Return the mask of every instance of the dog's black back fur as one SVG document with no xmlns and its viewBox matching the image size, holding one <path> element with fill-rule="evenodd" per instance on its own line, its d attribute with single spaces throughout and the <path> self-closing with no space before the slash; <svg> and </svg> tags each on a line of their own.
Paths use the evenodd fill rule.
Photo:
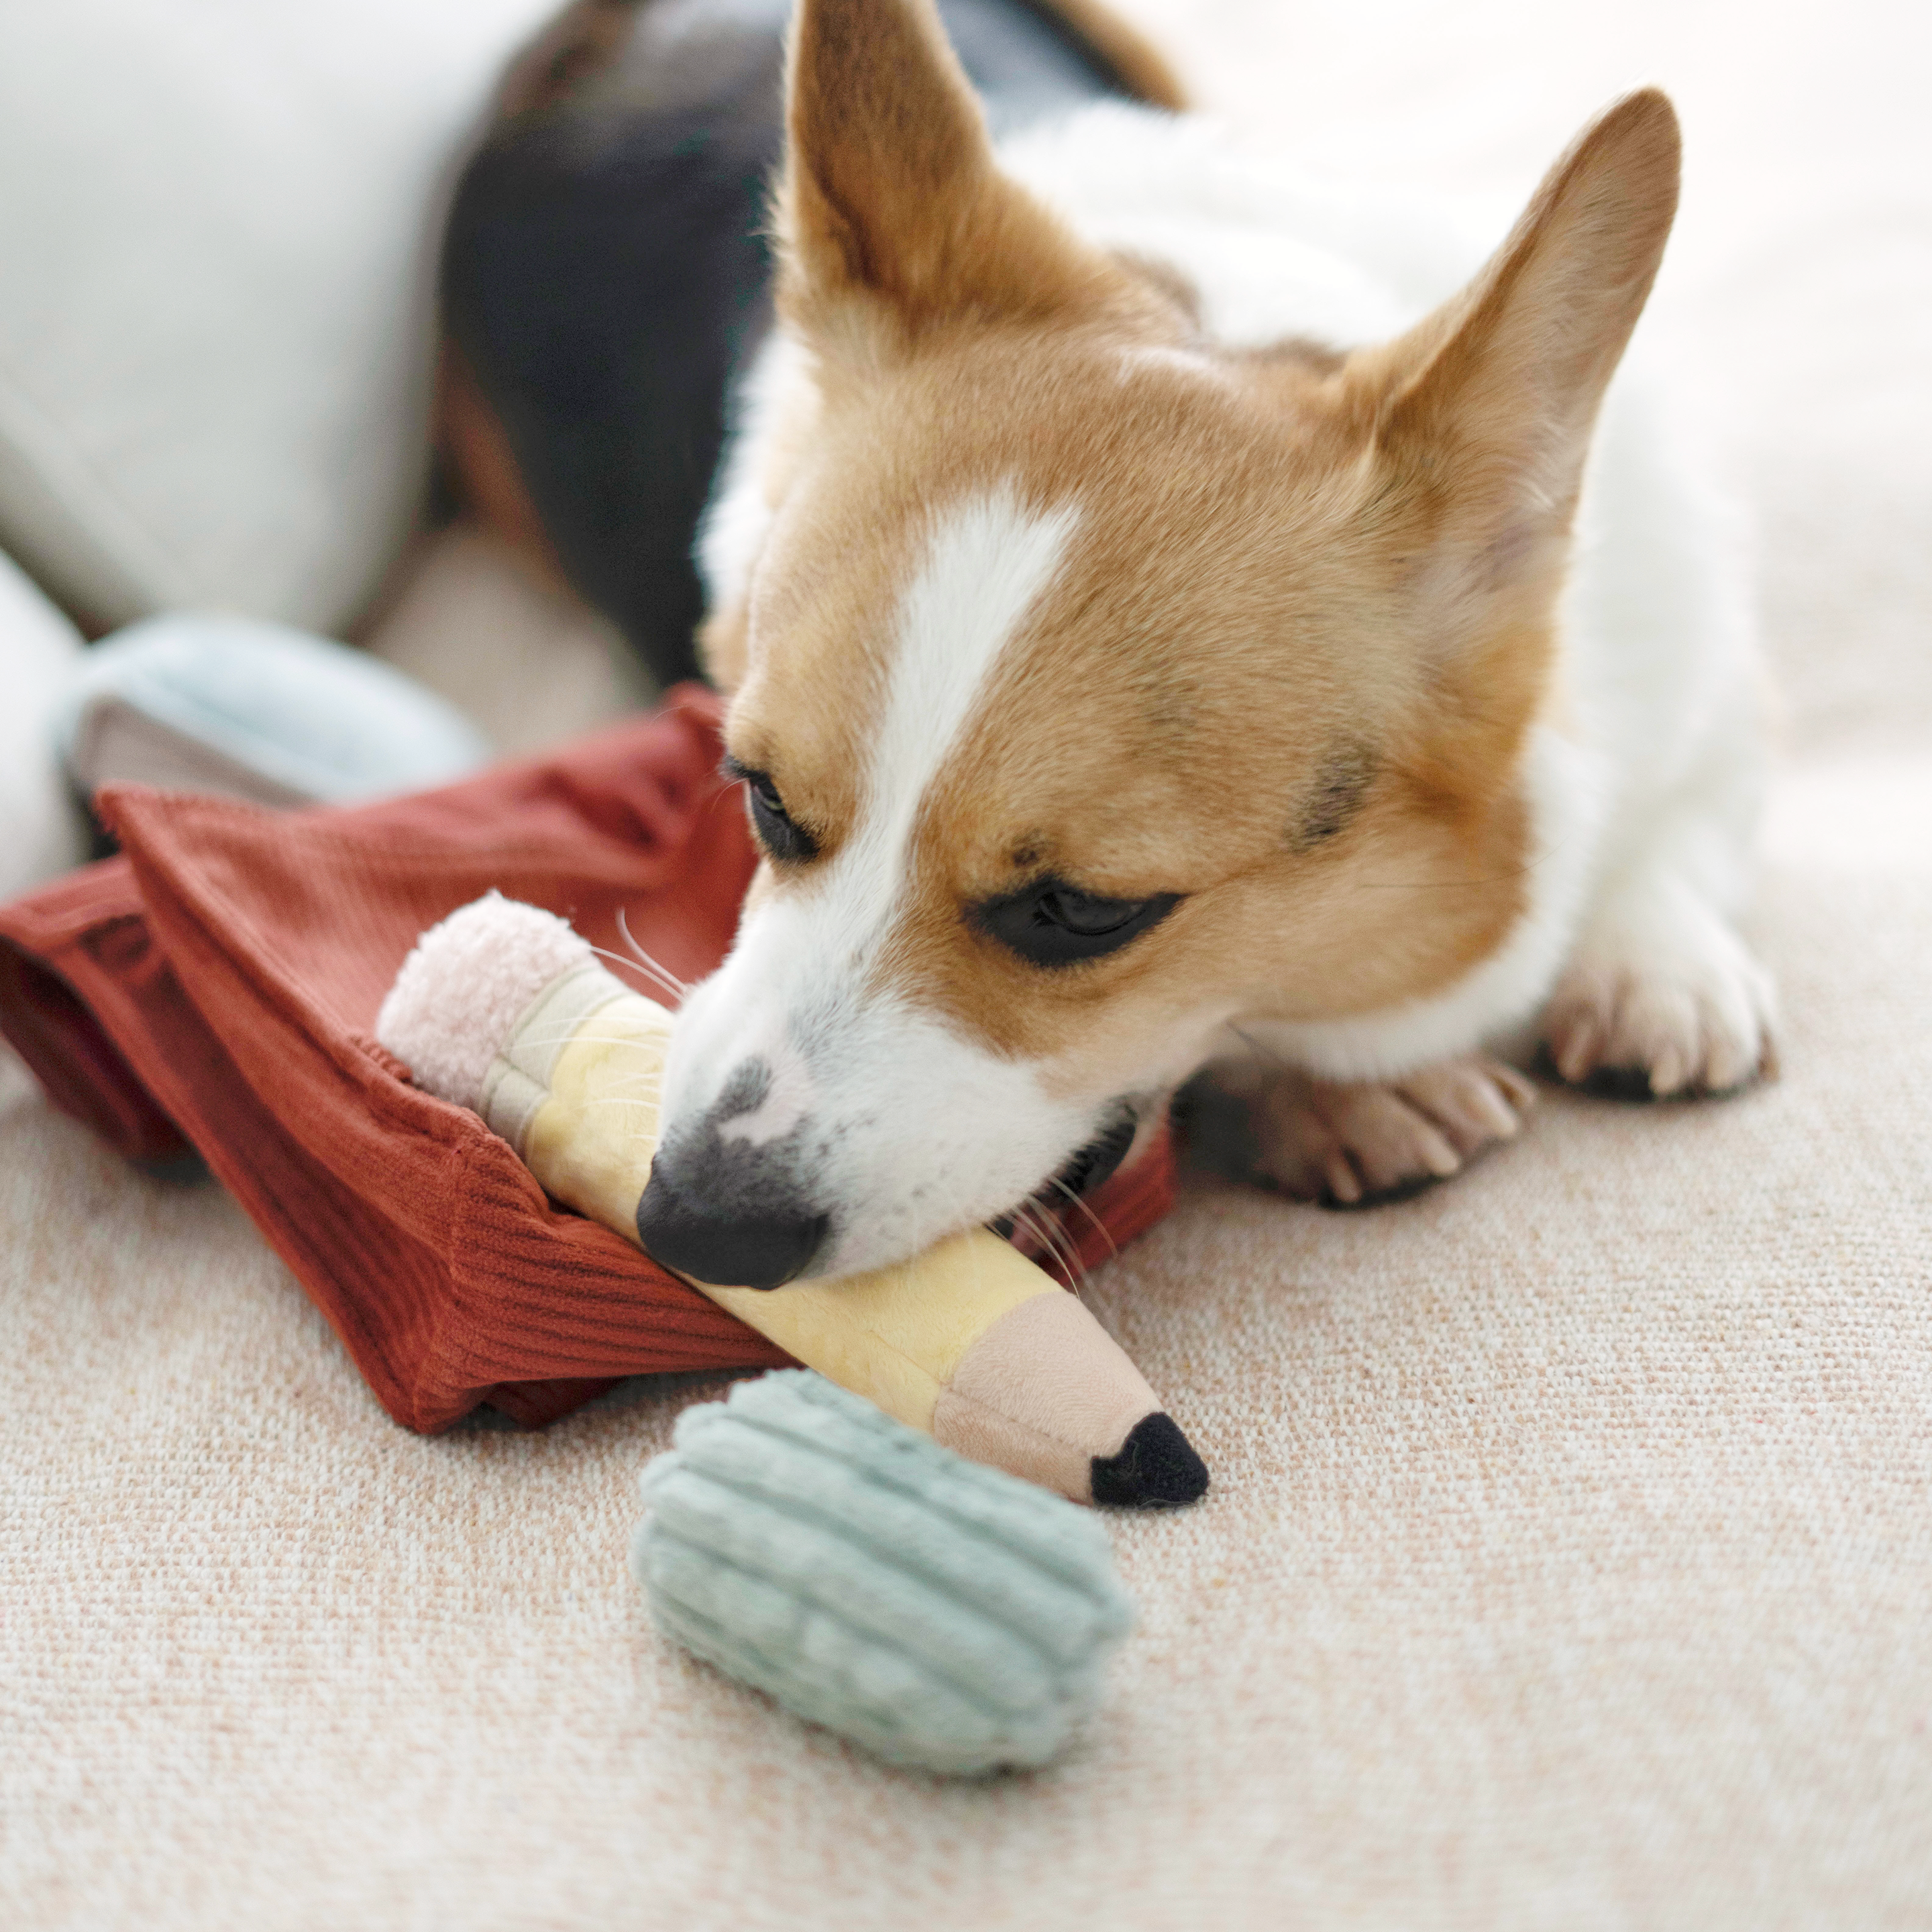
<svg viewBox="0 0 1932 1932">
<path fill-rule="evenodd" d="M 768 184 L 781 152 L 782 38 L 789 0 L 716 0 L 701 14 L 690 0 L 590 0 L 535 50 L 536 76 L 507 89 L 508 110 L 461 177 L 446 235 L 441 280 L 446 333 L 471 382 L 502 428 L 524 488 L 562 569 L 580 596 L 614 620 L 661 683 L 698 674 L 693 640 L 704 603 L 691 549 L 724 442 L 730 388 L 770 321 Z M 939 0 L 948 30 L 997 129 L 1125 89 L 1096 52 L 1028 0 Z"/>
</svg>

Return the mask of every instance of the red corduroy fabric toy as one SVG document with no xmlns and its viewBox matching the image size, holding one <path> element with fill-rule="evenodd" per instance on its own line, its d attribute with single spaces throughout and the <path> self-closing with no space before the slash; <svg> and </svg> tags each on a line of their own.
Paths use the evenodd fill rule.
<svg viewBox="0 0 1932 1932">
<path fill-rule="evenodd" d="M 718 779 L 719 700 L 701 686 L 681 686 L 650 716 L 439 790 L 364 806 L 280 814 L 196 796 L 123 788 L 97 801 L 123 852 L 0 908 L 0 1027 L 55 1100 L 134 1160 L 163 1161 L 194 1148 L 236 1196 L 322 1310 L 389 1414 L 412 1430 L 442 1429 L 485 1400 L 530 1426 L 550 1421 L 628 1374 L 773 1366 L 783 1353 L 602 1226 L 554 1207 L 514 1153 L 473 1114 L 418 1090 L 372 1037 L 376 1011 L 422 932 L 490 889 L 558 913 L 596 945 L 622 952 L 618 917 L 664 968 L 687 982 L 712 971 L 728 949 L 756 858 L 738 800 Z M 1150 1226 L 1172 1204 L 1173 1160 L 1166 1138 L 1095 1194 L 1081 1258 L 1089 1264 Z"/>
</svg>

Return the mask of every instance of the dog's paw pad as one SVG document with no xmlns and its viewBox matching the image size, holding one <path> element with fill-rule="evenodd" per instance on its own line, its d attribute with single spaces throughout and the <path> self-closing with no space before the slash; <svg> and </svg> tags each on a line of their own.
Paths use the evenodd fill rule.
<svg viewBox="0 0 1932 1932">
<path fill-rule="evenodd" d="M 1772 1030 L 1774 998 L 1770 977 L 1728 929 L 1716 928 L 1720 936 L 1705 946 L 1636 960 L 1585 956 L 1567 972 L 1546 1012 L 1542 1031 L 1551 1064 L 1564 1082 L 1616 1097 L 1661 1099 L 1731 1092 L 1776 1070 Z"/>
<path fill-rule="evenodd" d="M 1430 1066 L 1397 1082 L 1340 1084 L 1289 1078 L 1272 1084 L 1257 1097 L 1253 1114 L 1260 1176 L 1292 1196 L 1345 1207 L 1361 1207 L 1400 1197 L 1454 1174 L 1484 1148 L 1515 1136 L 1536 1098 L 1534 1086 L 1514 1070 L 1482 1057 L 1472 1056 Z"/>
</svg>

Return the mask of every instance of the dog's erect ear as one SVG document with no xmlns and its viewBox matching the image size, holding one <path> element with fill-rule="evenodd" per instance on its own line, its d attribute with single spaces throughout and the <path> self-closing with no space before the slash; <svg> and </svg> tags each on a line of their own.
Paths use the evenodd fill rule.
<svg viewBox="0 0 1932 1932">
<path fill-rule="evenodd" d="M 1486 593 L 1547 589 L 1560 569 L 1593 425 L 1603 395 L 1648 296 L 1674 218 L 1681 153 L 1676 115 L 1664 94 L 1650 88 L 1625 98 L 1586 129 L 1550 172 L 1509 236 L 1469 288 L 1403 338 L 1354 358 L 1349 380 L 1366 385 L 1386 488 L 1423 514 L 1441 576 L 1435 587 L 1483 602 Z"/>
<path fill-rule="evenodd" d="M 978 100 L 947 40 L 932 0 L 800 0 L 789 50 L 787 154 L 777 212 L 783 257 L 778 298 L 789 319 L 828 346 L 851 332 L 855 320 L 870 334 L 882 321 L 907 340 L 935 322 L 962 316 L 1025 321 L 1118 302 L 1126 280 L 1108 260 L 1078 241 L 1024 190 L 998 172 Z"/>
</svg>

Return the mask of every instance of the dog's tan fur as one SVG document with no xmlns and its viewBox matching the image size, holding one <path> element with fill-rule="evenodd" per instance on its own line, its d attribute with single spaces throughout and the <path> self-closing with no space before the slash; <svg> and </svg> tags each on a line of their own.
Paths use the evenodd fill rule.
<svg viewBox="0 0 1932 1932">
<path fill-rule="evenodd" d="M 1637 94 L 1603 119 L 1564 158 L 1478 285 L 1399 342 L 1352 354 L 1222 352 L 1200 339 L 1173 286 L 1085 248 L 994 167 L 976 106 L 928 10 L 806 7 L 797 28 L 782 224 L 782 313 L 814 350 L 818 379 L 772 458 L 783 537 L 749 604 L 720 612 L 708 637 L 713 672 L 738 694 L 729 728 L 734 753 L 772 778 L 830 860 L 854 820 L 895 591 L 930 509 L 1007 478 L 1034 505 L 1080 500 L 1084 541 L 1013 650 L 921 820 L 914 868 L 918 891 L 889 970 L 1004 1052 L 1059 1059 L 1103 1014 L 1109 1039 L 1169 1023 L 1174 1006 L 1238 977 L 1250 1010 L 1299 1020 L 1362 1012 L 1435 991 L 1492 950 L 1521 908 L 1526 826 L 1515 773 L 1525 730 L 1549 703 L 1551 619 L 1592 418 L 1654 272 L 1676 199 L 1675 118 L 1660 95 Z M 1050 870 L 1108 896 L 1188 896 L 1158 934 L 1077 975 L 1045 976 L 961 926 L 961 908 Z"/>
<path fill-rule="evenodd" d="M 716 601 L 704 641 L 731 704 L 727 740 L 792 833 L 775 839 L 732 960 L 694 995 L 666 1089 L 692 1149 L 710 1132 L 771 1148 L 773 1186 L 826 1210 L 834 1232 L 812 1265 L 835 1273 L 1009 1204 L 1125 1110 L 1145 1120 L 1166 1091 L 1238 1042 L 1274 1066 L 1255 1096 L 1263 1172 L 1288 1189 L 1348 1200 L 1448 1172 L 1522 1120 L 1532 1090 L 1478 1049 L 1503 1029 L 1554 1013 L 1565 1072 L 1592 1071 L 1576 1041 L 1617 1041 L 1600 988 L 1645 1020 L 1646 1066 L 1660 1092 L 1743 1078 L 1767 1052 L 1769 987 L 1730 926 L 1748 830 L 1754 740 L 1747 717 L 1702 706 L 1691 737 L 1672 721 L 1682 666 L 1741 689 L 1750 651 L 1679 545 L 1654 535 L 1659 473 L 1627 457 L 1589 500 L 1639 508 L 1613 592 L 1594 562 L 1572 580 L 1572 536 L 1600 406 L 1648 292 L 1676 211 L 1678 136 L 1668 100 L 1648 90 L 1613 106 L 1559 160 L 1505 242 L 1462 291 L 1407 329 L 1366 344 L 1309 338 L 1324 282 L 1262 286 L 1216 241 L 1163 260 L 1160 223 L 1126 224 L 1150 248 L 1090 241 L 1000 166 L 929 0 L 802 0 L 791 52 L 787 164 L 777 202 L 782 334 L 760 365 L 704 544 Z M 1042 964 L 989 908 L 1065 929 L 1067 896 L 1153 906 L 1137 936 Z M 1119 145 L 1088 159 L 1051 146 L 1006 150 L 1096 233 L 1123 231 L 1106 170 L 1138 164 Z M 1154 122 L 1070 123 L 1065 139 L 1148 140 L 1185 169 L 1192 151 Z M 1230 291 L 1293 326 L 1228 345 L 1209 332 Z M 1604 694 L 1640 678 L 1650 713 Z M 1403 314 L 1349 297 L 1337 314 Z"/>
</svg>

